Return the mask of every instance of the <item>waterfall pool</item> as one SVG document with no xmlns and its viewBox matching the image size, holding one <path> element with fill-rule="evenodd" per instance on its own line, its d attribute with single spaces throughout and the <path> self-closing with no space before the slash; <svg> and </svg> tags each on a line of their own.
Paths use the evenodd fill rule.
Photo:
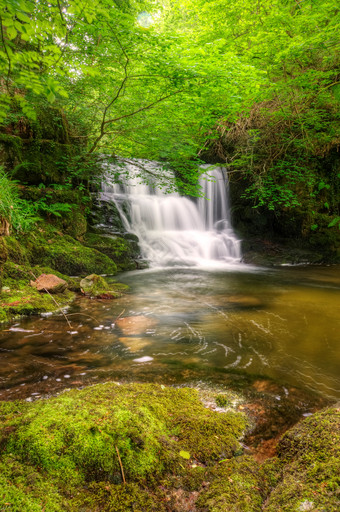
<svg viewBox="0 0 340 512">
<path fill-rule="evenodd" d="M 123 274 L 118 278 L 130 286 L 130 293 L 117 300 L 93 300 L 81 297 L 67 312 L 73 328 L 69 328 L 62 314 L 46 315 L 40 317 L 24 318 L 10 326 L 3 326 L 0 332 L 0 399 L 33 398 L 69 387 L 77 387 L 107 380 L 143 380 L 175 384 L 191 383 L 201 381 L 223 385 L 242 376 L 274 379 L 284 395 L 295 387 L 331 400 L 340 399 L 340 354 L 339 347 L 340 325 L 340 275 L 338 266 L 322 267 L 284 267 L 273 269 L 254 268 L 241 265 L 216 269 L 173 268 L 138 271 Z"/>
</svg>

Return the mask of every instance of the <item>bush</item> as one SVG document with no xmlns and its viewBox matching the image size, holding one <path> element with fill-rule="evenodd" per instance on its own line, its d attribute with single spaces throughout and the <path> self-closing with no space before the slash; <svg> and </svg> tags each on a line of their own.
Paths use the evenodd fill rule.
<svg viewBox="0 0 340 512">
<path fill-rule="evenodd" d="M 20 198 L 17 188 L 16 183 L 10 180 L 4 171 L 0 166 L 0 224 L 2 224 L 5 234 L 9 234 L 9 229 L 11 227 L 20 232 L 28 232 L 39 218 L 35 214 L 33 205 L 26 201 Z"/>
</svg>

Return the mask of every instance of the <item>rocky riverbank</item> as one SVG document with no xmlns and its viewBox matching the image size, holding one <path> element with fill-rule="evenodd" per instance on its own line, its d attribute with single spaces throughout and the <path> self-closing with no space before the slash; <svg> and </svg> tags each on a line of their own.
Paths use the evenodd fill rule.
<svg viewBox="0 0 340 512">
<path fill-rule="evenodd" d="M 103 274 L 112 276 L 117 274 L 118 270 L 129 268 L 136 268 L 137 253 L 128 241 L 120 237 L 107 237 L 93 234 L 94 240 L 89 235 L 80 241 L 60 231 L 51 225 L 43 223 L 39 228 L 26 235 L 8 236 L 0 236 L 0 322 L 8 321 L 23 315 L 37 314 L 61 309 L 73 301 L 77 293 L 81 292 L 81 278 L 91 275 Z M 63 289 L 52 295 L 38 290 L 30 284 L 42 274 L 53 274 L 65 281 L 66 285 Z M 108 299 L 120 295 L 124 286 L 111 280 L 110 287 L 102 278 L 99 284 L 97 277 L 95 295 L 106 294 Z M 92 247 L 95 241 L 96 248 Z"/>
</svg>

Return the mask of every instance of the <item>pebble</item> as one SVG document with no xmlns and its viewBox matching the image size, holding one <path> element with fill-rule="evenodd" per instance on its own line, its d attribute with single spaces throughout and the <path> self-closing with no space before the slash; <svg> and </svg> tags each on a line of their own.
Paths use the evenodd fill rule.
<svg viewBox="0 0 340 512">
<path fill-rule="evenodd" d="M 149 362 L 153 360 L 154 359 L 153 357 L 146 356 L 132 360 L 139 363 Z"/>
</svg>

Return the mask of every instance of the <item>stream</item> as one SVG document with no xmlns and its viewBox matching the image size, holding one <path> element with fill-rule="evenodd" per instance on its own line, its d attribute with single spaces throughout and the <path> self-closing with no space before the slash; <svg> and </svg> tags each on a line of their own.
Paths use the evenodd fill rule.
<svg viewBox="0 0 340 512">
<path fill-rule="evenodd" d="M 149 381 L 176 384 L 204 382 L 225 386 L 241 377 L 273 379 L 283 397 L 296 387 L 308 394 L 335 401 L 340 398 L 340 354 L 338 349 L 340 328 L 340 284 L 339 267 L 281 267 L 274 269 L 256 268 L 241 264 L 208 268 L 171 268 L 142 270 L 121 274 L 118 279 L 130 286 L 130 292 L 117 300 L 96 300 L 79 297 L 67 313 L 73 329 L 67 325 L 64 314 L 45 314 L 38 317 L 24 318 L 10 326 L 3 327 L 0 333 L 0 398 L 5 399 L 25 398 L 29 400 L 70 387 L 78 387 L 108 380 Z"/>
</svg>

